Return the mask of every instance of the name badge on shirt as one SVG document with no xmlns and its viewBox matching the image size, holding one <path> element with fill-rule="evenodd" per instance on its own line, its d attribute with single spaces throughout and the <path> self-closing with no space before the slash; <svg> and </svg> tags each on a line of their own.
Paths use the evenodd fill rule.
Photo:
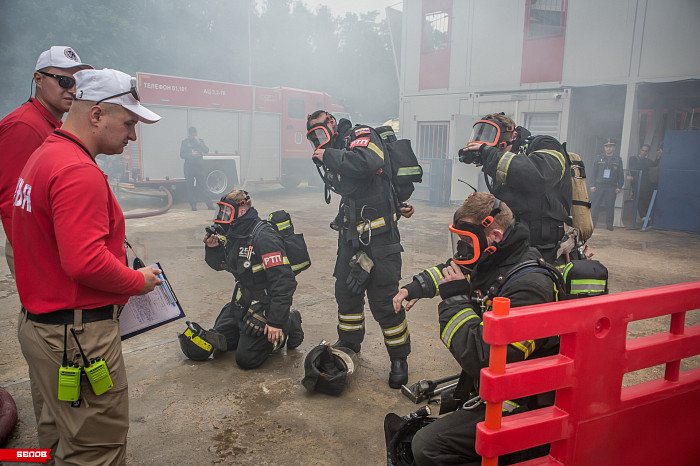
<svg viewBox="0 0 700 466">
<path fill-rule="evenodd" d="M 611 170 L 609 169 L 604 169 L 603 176 L 603 178 L 608 179 L 610 178 Z"/>
</svg>

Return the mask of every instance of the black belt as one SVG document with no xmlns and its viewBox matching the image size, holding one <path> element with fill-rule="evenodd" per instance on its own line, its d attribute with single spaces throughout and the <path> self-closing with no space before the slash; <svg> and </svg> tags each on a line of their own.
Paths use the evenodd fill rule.
<svg viewBox="0 0 700 466">
<path fill-rule="evenodd" d="M 26 314 L 28 319 L 41 324 L 51 324 L 55 325 L 70 324 L 74 324 L 74 309 L 66 309 L 40 314 L 34 314 L 21 307 Z M 82 313 L 82 322 L 85 323 L 113 319 L 114 317 L 114 305 L 106 305 L 97 308 L 89 309 L 84 309 Z"/>
</svg>

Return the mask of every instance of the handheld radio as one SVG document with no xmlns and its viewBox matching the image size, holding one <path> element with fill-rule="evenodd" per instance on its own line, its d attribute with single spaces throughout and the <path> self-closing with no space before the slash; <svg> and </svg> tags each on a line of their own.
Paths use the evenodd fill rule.
<svg viewBox="0 0 700 466">
<path fill-rule="evenodd" d="M 68 401 L 72 402 L 78 400 L 80 396 L 81 368 L 72 362 L 68 362 L 66 344 L 67 346 L 67 325 L 64 326 L 64 348 L 62 364 L 59 368 L 58 379 L 58 399 L 61 401 Z"/>
<path fill-rule="evenodd" d="M 99 396 L 113 387 L 113 383 L 109 374 L 109 370 L 105 361 L 100 357 L 96 357 L 89 360 L 86 356 L 81 347 L 74 330 L 72 327 L 71 331 L 80 351 L 84 364 L 84 370 L 92 387 L 94 393 Z"/>
</svg>

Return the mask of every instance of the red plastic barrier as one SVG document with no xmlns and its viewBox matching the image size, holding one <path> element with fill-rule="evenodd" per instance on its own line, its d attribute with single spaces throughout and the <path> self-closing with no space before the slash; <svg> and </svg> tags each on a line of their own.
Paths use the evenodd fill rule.
<svg viewBox="0 0 700 466">
<path fill-rule="evenodd" d="M 503 317 L 493 312 L 484 314 L 484 340 L 492 345 L 505 345 L 514 342 L 556 335 L 561 335 L 560 353 L 555 356 L 506 365 L 504 374 L 485 367 L 481 373 L 480 395 L 483 399 L 498 406 L 505 400 L 556 390 L 556 398 L 554 406 L 502 418 L 500 428 L 490 428 L 480 422 L 477 432 L 476 449 L 487 465 L 497 456 L 551 442 L 550 455 L 520 464 L 529 466 L 542 465 L 700 465 L 700 366 L 680 373 L 680 360 L 700 354 L 700 325 L 685 327 L 685 312 L 700 308 L 700 282 L 695 282 L 535 306 L 519 307 Z M 669 331 L 627 341 L 627 326 L 631 322 L 666 315 L 671 315 Z M 623 376 L 627 373 L 662 364 L 666 366 L 665 377 L 622 389 Z"/>
</svg>

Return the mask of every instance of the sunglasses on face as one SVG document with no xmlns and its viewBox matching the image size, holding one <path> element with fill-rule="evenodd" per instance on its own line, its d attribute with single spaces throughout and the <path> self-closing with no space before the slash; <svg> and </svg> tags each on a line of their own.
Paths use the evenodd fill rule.
<svg viewBox="0 0 700 466">
<path fill-rule="evenodd" d="M 137 101 L 141 101 L 137 90 L 136 83 L 136 79 L 132 77 L 131 82 L 131 86 L 130 90 L 107 97 L 100 100 L 95 105 L 101 104 L 100 103 L 113 98 L 119 97 L 124 95 L 131 94 Z"/>
<path fill-rule="evenodd" d="M 66 89 L 70 89 L 75 86 L 76 82 L 74 78 L 69 76 L 59 75 L 49 73 L 42 71 L 38 71 L 43 75 L 57 79 L 60 87 Z"/>
</svg>

